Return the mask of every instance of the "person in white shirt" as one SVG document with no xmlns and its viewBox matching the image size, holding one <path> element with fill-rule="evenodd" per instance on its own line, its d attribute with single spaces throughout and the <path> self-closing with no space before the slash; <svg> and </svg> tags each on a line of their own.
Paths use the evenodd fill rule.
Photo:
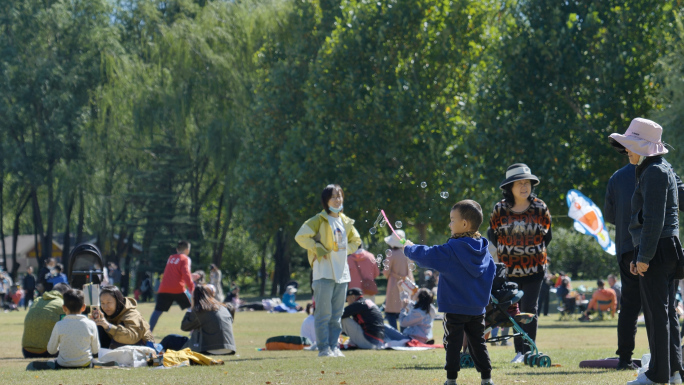
<svg viewBox="0 0 684 385">
<path fill-rule="evenodd" d="M 66 315 L 63 319 L 56 323 L 54 327 L 46 349 L 51 354 L 59 353 L 54 365 L 54 369 L 71 368 L 83 368 L 92 367 L 91 361 L 94 354 L 98 353 L 100 347 L 96 323 L 81 314 L 85 310 L 84 295 L 81 290 L 71 289 L 63 294 L 64 303 L 63 308 Z"/>
<path fill-rule="evenodd" d="M 346 256 L 355 252 L 361 243 L 360 235 L 353 225 L 354 221 L 342 213 L 344 196 L 342 188 L 338 185 L 332 183 L 324 189 L 321 195 L 321 200 L 324 210 L 304 223 L 294 238 L 300 246 L 307 250 L 308 258 L 313 271 L 313 280 L 312 285 L 316 307 L 314 316 L 318 350 L 321 357 L 343 357 L 338 345 L 339 336 L 342 330 L 341 321 L 346 296 L 347 286 L 351 279 Z"/>
</svg>

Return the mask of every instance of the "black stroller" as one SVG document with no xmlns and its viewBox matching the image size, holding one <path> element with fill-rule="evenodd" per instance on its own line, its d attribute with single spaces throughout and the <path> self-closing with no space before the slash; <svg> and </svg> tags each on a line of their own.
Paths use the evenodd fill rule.
<svg viewBox="0 0 684 385">
<path fill-rule="evenodd" d="M 530 366 L 547 367 L 551 367 L 551 359 L 548 355 L 540 353 L 535 343 L 519 325 L 530 323 L 536 315 L 534 314 L 520 313 L 517 305 L 524 293 L 518 289 L 517 284 L 506 280 L 506 264 L 496 263 L 496 272 L 490 296 L 490 301 L 486 308 L 485 319 L 485 333 L 489 333 L 493 328 L 500 327 L 508 327 L 513 328 L 514 333 L 509 335 L 503 335 L 495 337 L 491 337 L 485 342 L 498 342 L 507 340 L 516 337 L 522 337 L 523 343 L 528 345 L 530 349 L 524 356 L 524 363 Z M 460 364 L 462 368 L 474 367 L 474 362 L 467 350 L 461 354 Z"/>
<path fill-rule="evenodd" d="M 88 283 L 99 284 L 103 281 L 103 260 L 99 249 L 95 245 L 84 243 L 75 247 L 70 254 L 70 261 L 68 273 L 68 279 L 71 287 L 82 290 L 84 285 Z"/>
</svg>

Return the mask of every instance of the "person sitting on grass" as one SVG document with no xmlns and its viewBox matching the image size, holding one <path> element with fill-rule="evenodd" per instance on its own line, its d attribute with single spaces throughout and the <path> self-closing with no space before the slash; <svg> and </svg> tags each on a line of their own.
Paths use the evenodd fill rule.
<svg viewBox="0 0 684 385">
<path fill-rule="evenodd" d="M 346 293 L 346 301 L 348 304 L 344 309 L 341 322 L 343 332 L 351 339 L 349 341 L 361 349 L 379 349 L 383 347 L 385 335 L 385 327 L 382 314 L 376 304 L 370 300 L 364 298 L 361 288 L 349 288 Z"/>
<path fill-rule="evenodd" d="M 124 297 L 120 290 L 115 286 L 103 286 L 100 291 L 100 309 L 94 308 L 92 313 L 92 317 L 98 327 L 99 339 L 101 346 L 113 349 L 127 345 L 154 346 L 154 338 L 150 330 L 149 324 L 145 321 L 137 309 L 137 303 L 134 298 Z"/>
<path fill-rule="evenodd" d="M 426 288 L 420 288 L 414 296 L 415 302 L 406 302 L 406 306 L 401 311 L 399 317 L 399 323 L 403 330 L 403 334 L 422 343 L 432 340 L 432 333 L 433 321 L 436 314 L 434 307 L 432 306 L 433 300 L 432 292 Z"/>
<path fill-rule="evenodd" d="M 57 357 L 57 354 L 51 354 L 47 351 L 47 347 L 54 325 L 60 320 L 60 316 L 64 315 L 63 304 L 64 306 L 63 294 L 71 289 L 69 285 L 62 283 L 54 286 L 53 290 L 45 292 L 36 300 L 27 312 L 24 322 L 24 328 L 22 340 L 22 353 L 24 358 L 42 358 Z"/>
<path fill-rule="evenodd" d="M 293 309 L 299 312 L 303 310 L 301 306 L 296 304 L 295 299 L 296 301 L 296 296 L 297 288 L 291 285 L 287 287 L 285 293 L 283 294 L 282 301 L 283 305 L 287 306 L 289 309 Z"/>
<path fill-rule="evenodd" d="M 429 246 L 415 245 L 409 240 L 405 241 L 404 253 L 410 259 L 415 261 L 420 267 L 434 269 L 440 273 L 438 296 L 439 311 L 446 313 L 444 320 L 446 359 L 445 369 L 447 373 L 446 385 L 455 385 L 460 369 L 460 352 L 463 344 L 464 332 L 467 337 L 471 355 L 474 361 L 476 369 L 480 372 L 482 385 L 493 385 L 491 378 L 492 366 L 485 342 L 485 309 L 488 304 L 496 269 L 493 259 L 488 250 L 488 241 L 477 231 L 483 220 L 481 205 L 472 200 L 463 200 L 453 206 L 450 213 L 450 228 L 452 236 L 445 245 Z"/>
<path fill-rule="evenodd" d="M 617 309 L 617 297 L 615 291 L 610 288 L 606 289 L 604 281 L 600 279 L 597 282 L 598 289 L 593 293 L 592 298 L 589 303 L 587 309 L 579 320 L 582 321 L 588 321 L 590 320 L 589 316 L 593 310 L 599 310 L 604 311 L 611 310 L 611 317 L 614 317 Z M 604 302 L 609 302 L 609 304 L 600 304 L 599 301 Z"/>
<path fill-rule="evenodd" d="M 47 349 L 49 353 L 54 354 L 59 353 L 55 363 L 55 369 L 66 368 L 77 368 L 92 367 L 91 361 L 94 354 L 98 354 L 100 346 L 98 336 L 96 324 L 80 313 L 85 312 L 84 295 L 81 290 L 71 289 L 63 294 L 64 303 L 63 307 L 66 317 L 55 324 Z"/>
</svg>

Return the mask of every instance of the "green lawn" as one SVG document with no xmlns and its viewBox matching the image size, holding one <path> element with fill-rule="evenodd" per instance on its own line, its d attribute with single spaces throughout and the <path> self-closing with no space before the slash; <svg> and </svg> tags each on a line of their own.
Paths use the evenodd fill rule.
<svg viewBox="0 0 684 385">
<path fill-rule="evenodd" d="M 346 351 L 346 358 L 317 358 L 316 352 L 292 351 L 279 352 L 257 351 L 271 335 L 298 334 L 304 314 L 273 314 L 261 312 L 237 312 L 234 328 L 238 351 L 238 355 L 222 357 L 226 362 L 224 366 L 208 367 L 187 367 L 164 370 L 154 370 L 145 368 L 126 370 L 95 370 L 28 372 L 24 370 L 29 361 L 21 358 L 21 339 L 25 311 L 0 314 L 0 377 L 2 385 L 18 383 L 63 384 L 312 384 L 443 384 L 444 378 L 444 350 L 413 352 L 383 351 Z M 541 319 L 537 345 L 561 367 L 545 368 L 533 368 L 509 363 L 515 354 L 512 347 L 489 347 L 493 365 L 493 378 L 497 384 L 622 384 L 634 378 L 634 372 L 617 372 L 610 370 L 587 370 L 578 368 L 581 360 L 614 356 L 616 345 L 616 320 L 588 323 L 558 322 L 555 314 Z M 154 334 L 158 341 L 167 334 L 180 333 L 179 326 L 183 314 L 177 307 L 161 317 Z M 458 384 L 479 384 L 479 374 L 473 369 L 463 369 Z M 640 327 L 637 339 L 637 358 L 647 351 L 646 330 Z M 142 304 L 139 309 L 147 319 L 153 310 L 153 304 Z M 436 340 L 440 341 L 443 333 L 440 321 L 436 321 L 434 330 Z"/>
</svg>

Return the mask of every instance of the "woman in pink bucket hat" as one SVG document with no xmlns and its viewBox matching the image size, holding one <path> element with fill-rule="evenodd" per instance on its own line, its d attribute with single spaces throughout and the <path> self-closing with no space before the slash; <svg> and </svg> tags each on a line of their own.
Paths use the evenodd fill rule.
<svg viewBox="0 0 684 385">
<path fill-rule="evenodd" d="M 636 117 L 631 123 L 624 135 L 613 133 L 608 139 L 617 150 L 628 155 L 630 163 L 636 165 L 636 186 L 631 203 L 631 218 L 629 229 L 635 249 L 635 259 L 630 265 L 631 274 L 639 275 L 640 296 L 648 332 L 651 357 L 648 370 L 626 384 L 681 383 L 682 359 L 678 320 L 674 305 L 676 292 L 675 277 L 676 268 L 684 258 L 679 240 L 678 207 L 678 194 L 676 177 L 670 165 L 663 157 L 668 151 L 661 139 L 662 127 L 654 121 Z"/>
</svg>

